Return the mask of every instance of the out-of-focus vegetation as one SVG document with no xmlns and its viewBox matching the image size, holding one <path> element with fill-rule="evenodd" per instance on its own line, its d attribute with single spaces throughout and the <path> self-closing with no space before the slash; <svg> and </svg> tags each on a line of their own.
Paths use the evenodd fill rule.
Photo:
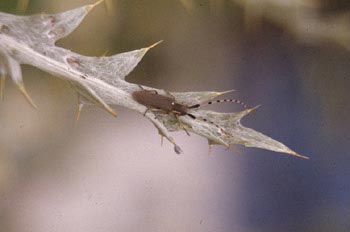
<svg viewBox="0 0 350 232">
<path fill-rule="evenodd" d="M 101 7 L 92 12 L 78 30 L 57 44 L 85 55 L 99 56 L 107 51 L 111 54 L 135 49 L 163 39 L 164 43 L 148 54 L 128 79 L 133 82 L 175 91 L 236 89 L 233 96 L 253 105 L 262 104 L 261 108 L 243 123 L 260 130 L 311 157 L 310 161 L 298 160 L 265 151 L 240 148 L 242 155 L 222 149 L 213 149 L 213 156 L 207 156 L 207 145 L 199 138 L 179 134 L 177 139 L 185 146 L 186 154 L 179 156 L 172 154 L 171 149 L 158 147 L 158 138 L 154 129 L 141 117 L 130 111 L 118 109 L 118 119 L 111 118 L 99 109 L 91 108 L 84 111 L 78 128 L 73 130 L 76 107 L 76 97 L 68 84 L 28 66 L 23 71 L 27 87 L 39 107 L 34 112 L 11 84 L 7 84 L 5 100 L 0 106 L 0 231 L 140 231 L 290 231 L 345 231 L 349 228 L 350 180 L 348 139 L 350 107 L 348 103 L 350 82 L 349 19 L 350 4 L 345 0 L 294 1 L 282 0 L 237 0 L 119 1 L 108 0 L 109 12 Z M 26 14 L 64 11 L 90 2 L 82 0 L 49 1 L 43 0 L 31 0 L 25 12 L 21 12 L 17 1 L 0 0 L 0 10 L 4 12 Z M 230 111 L 238 109 L 230 105 L 219 110 Z"/>
</svg>

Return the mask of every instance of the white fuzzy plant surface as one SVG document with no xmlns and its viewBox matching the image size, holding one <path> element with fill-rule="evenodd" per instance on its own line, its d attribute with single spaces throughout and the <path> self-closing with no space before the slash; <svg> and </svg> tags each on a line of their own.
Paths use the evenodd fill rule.
<svg viewBox="0 0 350 232">
<path fill-rule="evenodd" d="M 56 14 L 39 14 L 28 16 L 19 16 L 0 12 L 0 62 L 1 95 L 3 99 L 5 78 L 10 77 L 32 106 L 37 107 L 26 91 L 22 77 L 21 64 L 27 64 L 38 68 L 62 79 L 69 81 L 77 92 L 79 100 L 79 113 L 85 104 L 95 104 L 101 106 L 108 112 L 116 117 L 116 113 L 111 106 L 116 105 L 122 106 L 136 111 L 143 115 L 148 108 L 144 105 L 140 104 L 133 99 L 132 93 L 140 90 L 140 86 L 125 81 L 125 77 L 133 70 L 146 53 L 149 50 L 157 44 L 144 48 L 107 57 L 89 57 L 81 55 L 55 45 L 56 41 L 68 35 L 75 30 L 84 18 L 97 4 L 87 5 L 71 10 Z M 223 113 L 202 110 L 197 108 L 187 110 L 192 114 L 208 121 L 194 119 L 186 115 L 176 117 L 170 112 L 149 110 L 145 115 L 156 127 L 161 135 L 167 138 L 174 146 L 175 152 L 180 153 L 181 149 L 170 135 L 171 131 L 185 130 L 207 138 L 210 145 L 217 144 L 229 147 L 235 144 L 265 149 L 284 153 L 303 158 L 308 158 L 297 153 L 281 143 L 252 129 L 242 126 L 240 122 L 243 117 L 255 109 L 256 107 L 239 112 Z M 192 105 L 206 102 L 227 92 L 171 92 L 175 102 L 185 105 Z M 148 90 L 155 90 L 162 95 L 170 94 L 163 90 L 142 86 Z"/>
</svg>

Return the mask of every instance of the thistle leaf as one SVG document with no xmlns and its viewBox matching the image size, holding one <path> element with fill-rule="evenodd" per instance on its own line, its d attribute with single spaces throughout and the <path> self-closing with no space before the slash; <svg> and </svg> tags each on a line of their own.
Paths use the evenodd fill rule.
<svg viewBox="0 0 350 232">
<path fill-rule="evenodd" d="M 3 61 L 4 58 L 1 58 L 0 56 L 0 100 L 2 103 L 4 99 L 5 87 L 6 76 L 8 75 L 7 72 L 6 67 Z"/>
<path fill-rule="evenodd" d="M 9 28 L 10 36 L 18 40 L 22 41 L 29 45 L 33 45 L 36 44 L 40 46 L 40 44 L 49 44 L 53 45 L 57 40 L 66 36 L 76 29 L 87 14 L 91 9 L 91 5 L 81 7 L 58 14 L 38 14 L 30 16 L 17 16 L 0 12 L 0 20 L 1 24 L 5 25 Z"/>
<path fill-rule="evenodd" d="M 4 85 L 4 78 L 8 73 L 30 103 L 35 106 L 24 87 L 20 65 L 25 64 L 31 65 L 70 82 L 79 95 L 78 121 L 82 108 L 87 102 L 101 106 L 108 112 L 115 116 L 115 112 L 110 105 L 119 105 L 136 111 L 148 118 L 156 127 L 160 135 L 165 137 L 173 144 L 176 153 L 182 153 L 181 149 L 168 132 L 182 130 L 192 132 L 207 138 L 210 144 L 220 144 L 230 148 L 234 144 L 239 144 L 249 147 L 256 147 L 289 154 L 305 158 L 279 142 L 267 136 L 241 125 L 240 120 L 255 108 L 233 113 L 222 113 L 202 110 L 197 108 L 189 109 L 189 113 L 195 115 L 196 119 L 186 116 L 175 116 L 168 112 L 156 112 L 148 111 L 147 107 L 136 102 L 132 96 L 132 92 L 140 90 L 140 86 L 125 81 L 125 77 L 133 70 L 147 52 L 160 42 L 154 44 L 148 47 L 107 57 L 89 57 L 80 55 L 63 48 L 55 46 L 55 42 L 71 33 L 80 23 L 91 9 L 100 2 L 57 14 L 44 14 L 29 16 L 18 16 L 0 13 L 0 64 L 1 84 Z M 166 91 L 143 86 L 144 89 L 155 90 L 160 94 L 173 97 L 176 102 L 189 106 L 208 101 L 218 96 L 232 91 L 216 92 L 212 91 L 202 92 L 174 92 L 170 93 Z M 3 86 L 0 90 L 3 94 Z"/>
<path fill-rule="evenodd" d="M 146 53 L 152 48 L 157 45 L 163 41 L 159 41 L 151 46 L 129 52 L 122 53 L 111 56 L 94 57 L 90 57 L 78 55 L 72 56 L 71 61 L 72 63 L 76 62 L 76 69 L 87 75 L 95 77 L 98 76 L 100 80 L 115 86 L 119 85 L 118 79 L 124 80 L 127 75 L 132 71 L 141 60 Z"/>
</svg>

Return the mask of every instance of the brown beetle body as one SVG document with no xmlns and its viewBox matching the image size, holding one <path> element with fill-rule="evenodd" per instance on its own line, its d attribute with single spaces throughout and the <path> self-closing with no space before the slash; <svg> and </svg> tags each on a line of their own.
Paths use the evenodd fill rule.
<svg viewBox="0 0 350 232">
<path fill-rule="evenodd" d="M 135 101 L 150 108 L 162 110 L 166 112 L 167 113 L 173 113 L 178 116 L 180 116 L 189 115 L 193 119 L 193 115 L 188 114 L 187 109 L 188 111 L 188 107 L 185 105 L 180 104 L 176 102 L 175 102 L 174 98 L 169 97 L 167 96 L 159 95 L 156 91 L 144 90 L 139 90 L 141 91 L 136 91 L 132 93 L 132 96 Z"/>
</svg>

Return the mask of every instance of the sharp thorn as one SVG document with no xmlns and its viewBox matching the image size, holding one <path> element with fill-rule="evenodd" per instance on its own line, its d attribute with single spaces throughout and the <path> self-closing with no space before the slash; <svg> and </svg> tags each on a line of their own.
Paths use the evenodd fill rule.
<svg viewBox="0 0 350 232">
<path fill-rule="evenodd" d="M 4 101 L 5 87 L 5 80 L 6 82 L 5 76 L 1 76 L 0 79 L 0 99 L 2 103 Z"/>
<path fill-rule="evenodd" d="M 208 155 L 209 157 L 212 153 L 212 149 L 213 145 L 211 144 L 209 144 L 208 147 Z"/>
<path fill-rule="evenodd" d="M 90 88 L 87 84 L 81 83 L 83 88 L 85 88 L 94 99 L 94 101 L 95 101 L 101 105 L 99 106 L 101 106 L 109 113 L 115 117 L 117 116 L 117 113 L 106 103 L 105 103 L 103 99 L 102 99 L 96 94 L 94 90 Z"/>
<path fill-rule="evenodd" d="M 311 159 L 309 157 L 305 156 L 304 156 L 293 151 L 289 152 L 289 154 L 300 158 L 307 159 Z"/>
<path fill-rule="evenodd" d="M 162 134 L 161 136 L 161 148 L 163 145 L 163 140 L 164 136 Z"/>
<path fill-rule="evenodd" d="M 115 117 L 117 116 L 117 113 L 107 104 L 101 99 L 96 95 L 95 97 L 95 101 L 96 99 L 98 103 L 109 113 Z M 93 95 L 95 94 L 94 92 Z"/>
<path fill-rule="evenodd" d="M 262 105 L 258 105 L 252 108 L 251 108 L 244 110 L 248 112 L 246 113 L 249 113 L 255 110 L 261 106 Z"/>
<path fill-rule="evenodd" d="M 18 83 L 18 87 L 20 91 L 25 97 L 26 99 L 32 107 L 37 108 L 36 104 L 34 102 L 29 95 L 26 90 L 23 83 Z"/>
<path fill-rule="evenodd" d="M 76 118 L 75 122 L 74 127 L 77 128 L 79 120 L 80 120 L 81 114 L 84 104 L 80 103 L 78 105 L 77 115 L 76 113 Z"/>
<path fill-rule="evenodd" d="M 238 150 L 239 149 L 231 144 L 227 147 L 229 150 L 230 150 L 235 152 L 239 154 L 242 154 L 242 152 Z"/>
<path fill-rule="evenodd" d="M 151 49 L 163 42 L 163 40 L 161 40 L 153 44 L 146 48 L 146 52 Z"/>
<path fill-rule="evenodd" d="M 105 1 L 106 0 L 100 0 L 92 4 L 88 5 L 87 4 L 88 10 L 89 11 L 90 11 L 95 7 Z"/>
<path fill-rule="evenodd" d="M 236 90 L 226 90 L 228 91 L 216 92 L 215 91 L 215 95 L 218 96 L 223 95 L 234 91 Z"/>
<path fill-rule="evenodd" d="M 107 105 L 103 107 L 107 110 L 108 114 L 109 113 L 115 117 L 117 117 L 117 113 L 111 108 Z"/>
<path fill-rule="evenodd" d="M 117 113 L 107 104 L 97 95 L 92 91 L 91 93 L 94 93 L 92 94 L 95 98 L 95 101 L 96 99 L 98 103 L 109 113 L 115 117 L 117 116 Z"/>
</svg>

